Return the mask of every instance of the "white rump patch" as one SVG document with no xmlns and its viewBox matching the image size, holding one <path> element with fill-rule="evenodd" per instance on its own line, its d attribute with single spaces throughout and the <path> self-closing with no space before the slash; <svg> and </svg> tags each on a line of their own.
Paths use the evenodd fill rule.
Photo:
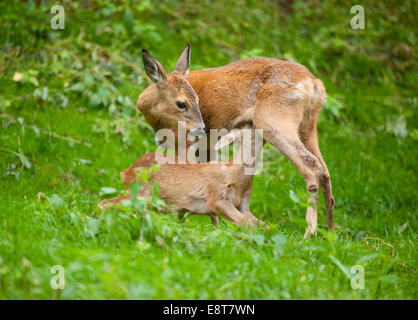
<svg viewBox="0 0 418 320">
<path fill-rule="evenodd" d="M 302 81 L 298 83 L 291 89 L 291 91 L 287 93 L 286 97 L 287 103 L 292 104 L 296 103 L 299 100 L 305 97 L 306 93 L 305 81 Z"/>
</svg>

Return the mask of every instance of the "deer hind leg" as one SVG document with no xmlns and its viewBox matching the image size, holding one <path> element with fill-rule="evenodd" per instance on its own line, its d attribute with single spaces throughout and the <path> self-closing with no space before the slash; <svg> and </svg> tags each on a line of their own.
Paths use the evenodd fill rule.
<svg viewBox="0 0 418 320">
<path fill-rule="evenodd" d="M 306 182 L 307 190 L 311 195 L 309 202 L 313 203 L 313 207 L 308 207 L 306 213 L 306 218 L 308 226 L 305 232 L 305 237 L 308 235 L 315 235 L 317 230 L 317 196 L 322 168 L 322 163 L 312 152 L 307 149 L 300 139 L 298 131 L 299 118 L 297 113 L 284 112 L 279 108 L 274 107 L 274 114 L 268 106 L 256 110 L 254 121 L 256 128 L 263 129 L 264 139 L 278 149 L 288 160 L 292 162 L 304 178 Z M 297 110 L 295 105 L 293 107 Z"/>
<path fill-rule="evenodd" d="M 216 227 L 218 226 L 219 220 L 218 216 L 216 214 L 212 214 L 211 216 L 210 214 L 211 221 L 213 226 Z"/>
<path fill-rule="evenodd" d="M 322 170 L 320 176 L 319 182 L 324 196 L 326 207 L 327 214 L 328 228 L 330 231 L 334 231 L 333 218 L 333 206 L 335 202 L 334 198 L 332 194 L 332 188 L 329 171 L 325 162 L 323 159 L 319 148 L 317 131 L 316 124 L 316 118 L 312 124 L 302 128 L 301 133 L 302 140 L 308 150 L 310 151 L 318 158 L 322 165 Z"/>
<path fill-rule="evenodd" d="M 98 207 L 99 208 L 103 210 L 107 210 L 111 208 L 111 207 L 115 205 L 119 205 L 123 203 L 123 201 L 127 200 L 131 200 L 131 196 L 129 195 L 120 195 L 122 196 L 112 197 L 114 198 L 105 199 L 99 202 Z"/>
<path fill-rule="evenodd" d="M 126 195 L 122 195 L 107 199 L 105 199 L 99 202 L 98 207 L 103 210 L 107 210 L 111 208 L 112 206 L 117 205 L 121 205 L 124 201 L 131 200 L 132 200 L 132 198 L 130 194 L 124 194 Z M 143 185 L 143 186 L 139 191 L 137 194 L 137 197 L 148 197 L 150 194 L 149 185 Z"/>
<path fill-rule="evenodd" d="M 245 215 L 252 219 L 258 219 L 251 213 L 249 205 L 249 200 L 251 193 L 251 191 L 248 192 L 244 193 L 241 199 L 241 203 L 237 206 L 237 209 Z"/>
<path fill-rule="evenodd" d="M 244 214 L 247 218 L 252 220 L 255 224 L 263 226 L 267 228 L 267 230 L 271 228 L 261 220 L 254 216 L 250 210 L 249 203 L 249 199 L 251 195 L 252 190 L 250 190 L 250 191 L 243 194 L 241 201 L 237 208 L 238 211 Z"/>
<path fill-rule="evenodd" d="M 223 216 L 228 220 L 234 224 L 245 227 L 249 226 L 253 226 L 258 224 L 263 226 L 263 224 L 259 219 L 254 220 L 249 218 L 234 207 L 233 203 L 229 200 L 225 200 L 221 199 L 222 200 L 216 200 L 208 205 L 214 213 L 219 214 Z"/>
</svg>

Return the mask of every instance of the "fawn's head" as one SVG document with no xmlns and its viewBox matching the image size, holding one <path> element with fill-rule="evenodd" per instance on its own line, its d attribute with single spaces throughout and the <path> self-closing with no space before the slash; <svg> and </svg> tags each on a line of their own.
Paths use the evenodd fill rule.
<svg viewBox="0 0 418 320">
<path fill-rule="evenodd" d="M 147 76 L 154 82 L 140 94 L 137 101 L 138 110 L 143 113 L 146 119 L 152 126 L 156 130 L 163 128 L 177 130 L 179 121 L 186 122 L 186 128 L 191 135 L 201 136 L 205 134 L 205 127 L 198 105 L 198 97 L 186 78 L 189 71 L 190 59 L 190 44 L 187 44 L 180 57 L 173 72 L 169 74 L 158 61 L 151 56 L 144 48 L 142 51 L 144 65 Z"/>
</svg>

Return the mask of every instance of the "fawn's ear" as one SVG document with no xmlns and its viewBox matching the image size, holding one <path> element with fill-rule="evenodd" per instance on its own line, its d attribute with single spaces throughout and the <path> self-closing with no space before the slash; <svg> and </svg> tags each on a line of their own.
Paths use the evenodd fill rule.
<svg viewBox="0 0 418 320">
<path fill-rule="evenodd" d="M 177 62 L 176 66 L 174 70 L 175 73 L 178 73 L 185 77 L 186 77 L 189 71 L 190 61 L 190 56 L 191 48 L 189 43 L 188 42 L 180 57 Z"/>
<path fill-rule="evenodd" d="M 232 130 L 227 134 L 221 137 L 221 139 L 214 145 L 215 150 L 219 150 L 224 148 L 232 143 L 237 140 L 240 140 L 241 138 L 241 130 L 235 129 Z"/>
<path fill-rule="evenodd" d="M 166 83 L 167 81 L 167 73 L 161 64 L 154 58 L 152 56 L 147 50 L 143 49 L 142 48 L 142 53 L 144 65 L 145 70 L 148 77 L 154 82 L 158 85 L 162 85 Z"/>
</svg>

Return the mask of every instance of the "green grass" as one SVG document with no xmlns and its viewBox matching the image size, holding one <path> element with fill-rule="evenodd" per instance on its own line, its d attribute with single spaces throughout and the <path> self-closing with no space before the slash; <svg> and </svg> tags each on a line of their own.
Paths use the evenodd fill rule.
<svg viewBox="0 0 418 320">
<path fill-rule="evenodd" d="M 39 6 L 32 1 L 0 4 L 0 215 L 0 299 L 400 299 L 417 299 L 417 157 L 418 125 L 416 75 L 416 42 L 413 27 L 415 17 L 413 3 L 366 4 L 366 30 L 351 30 L 349 26 L 351 2 L 347 1 L 337 5 L 313 1 L 239 1 L 238 5 L 204 1 L 199 4 L 189 1 L 138 1 L 116 3 L 103 1 L 63 2 L 66 9 L 66 30 L 50 30 L 48 11 L 52 2 L 42 1 Z M 264 148 L 264 170 L 254 181 L 251 208 L 255 215 L 270 224 L 272 231 L 240 229 L 223 221 L 217 229 L 212 228 L 209 217 L 187 216 L 184 222 L 178 222 L 176 215 L 160 215 L 150 212 L 151 219 L 143 228 L 141 215 L 115 211 L 95 212 L 102 186 L 124 189 L 118 174 L 142 155 L 155 149 L 152 132 L 135 108 L 136 97 L 148 84 L 141 64 L 140 49 L 145 46 L 169 69 L 173 67 L 187 40 L 192 43 L 192 69 L 218 66 L 245 56 L 259 55 L 300 61 L 325 82 L 329 98 L 319 120 L 320 147 L 330 171 L 336 200 L 335 213 L 336 233 L 326 232 L 325 206 L 321 195 L 319 207 L 319 235 L 308 241 L 302 239 L 305 224 L 303 206 L 289 195 L 305 190 L 302 176 L 280 153 L 270 146 Z M 65 290 L 52 290 L 50 268 L 61 264 L 65 269 Z M 364 266 L 365 289 L 352 290 L 350 269 L 355 265 Z M 25 74 L 20 82 L 12 79 L 17 71 Z"/>
</svg>

